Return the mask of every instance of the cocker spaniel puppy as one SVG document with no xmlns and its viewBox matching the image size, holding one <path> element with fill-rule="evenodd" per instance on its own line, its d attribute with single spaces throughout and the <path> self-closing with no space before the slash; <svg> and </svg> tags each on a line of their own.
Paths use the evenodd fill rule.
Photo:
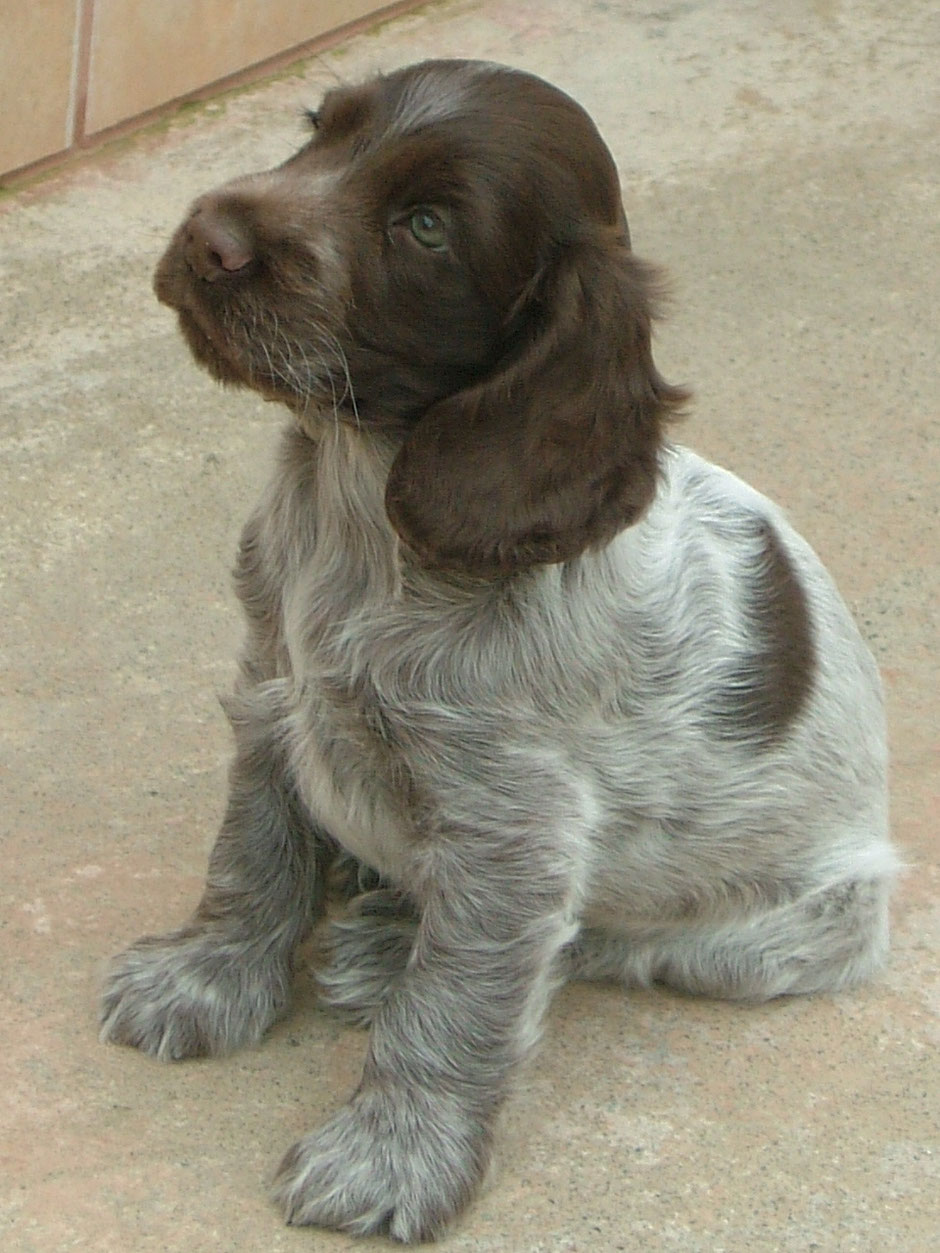
<svg viewBox="0 0 940 1253">
<path fill-rule="evenodd" d="M 273 1186 L 288 1220 L 415 1241 L 435 1236 L 472 1196 L 486 1165 L 495 1118 L 517 1066 L 536 1040 L 552 989 L 565 976 L 610 979 L 746 1000 L 848 987 L 871 974 L 885 956 L 894 855 L 888 837 L 885 734 L 877 669 L 820 561 L 771 503 L 730 474 L 665 439 L 666 425 L 686 396 L 659 376 L 649 350 L 655 278 L 632 253 L 613 160 L 584 111 L 560 91 L 525 73 L 477 62 L 432 61 L 327 94 L 302 150 L 276 169 L 238 179 L 198 199 L 157 267 L 156 294 L 174 310 L 195 357 L 221 382 L 250 387 L 291 410 L 274 476 L 243 534 L 236 576 L 249 630 L 230 712 L 236 743 L 228 803 L 200 904 L 182 929 L 140 940 L 112 962 L 103 996 L 103 1037 L 169 1060 L 252 1045 L 288 1007 L 293 957 L 342 874 L 360 888 L 332 928 L 333 960 L 321 976 L 324 998 L 371 1028 L 363 1078 L 347 1105 L 286 1153 Z"/>
</svg>

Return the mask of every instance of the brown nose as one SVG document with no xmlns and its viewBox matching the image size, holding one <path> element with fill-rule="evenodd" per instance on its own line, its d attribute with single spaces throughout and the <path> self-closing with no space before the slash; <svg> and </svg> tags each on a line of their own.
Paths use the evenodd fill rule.
<svg viewBox="0 0 940 1253">
<path fill-rule="evenodd" d="M 241 274 L 250 266 L 254 258 L 252 243 L 244 226 L 209 205 L 197 205 L 187 225 L 184 250 L 186 261 L 197 276 L 209 282 L 214 282 Z"/>
</svg>

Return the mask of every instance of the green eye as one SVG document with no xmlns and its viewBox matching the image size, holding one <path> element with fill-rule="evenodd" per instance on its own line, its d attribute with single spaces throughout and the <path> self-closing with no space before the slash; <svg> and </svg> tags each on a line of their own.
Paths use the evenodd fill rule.
<svg viewBox="0 0 940 1253">
<path fill-rule="evenodd" d="M 425 207 L 414 210 L 409 219 L 409 227 L 414 238 L 427 249 L 441 250 L 445 248 L 447 243 L 445 223 L 442 218 L 435 210 Z"/>
</svg>

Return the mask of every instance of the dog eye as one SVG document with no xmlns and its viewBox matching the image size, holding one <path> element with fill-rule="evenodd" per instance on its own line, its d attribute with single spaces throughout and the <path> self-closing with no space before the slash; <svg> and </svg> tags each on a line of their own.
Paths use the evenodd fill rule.
<svg viewBox="0 0 940 1253">
<path fill-rule="evenodd" d="M 303 110 L 304 117 L 309 128 L 315 132 L 320 129 L 321 121 L 320 111 L 308 108 Z"/>
<path fill-rule="evenodd" d="M 416 240 L 426 248 L 434 250 L 443 250 L 447 244 L 446 226 L 444 220 L 438 212 L 430 208 L 422 206 L 412 212 L 408 221 L 409 229 Z"/>
</svg>

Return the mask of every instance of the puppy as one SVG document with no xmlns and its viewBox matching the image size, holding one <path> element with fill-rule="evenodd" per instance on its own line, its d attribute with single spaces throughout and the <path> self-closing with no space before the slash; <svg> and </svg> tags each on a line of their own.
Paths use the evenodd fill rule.
<svg viewBox="0 0 940 1253">
<path fill-rule="evenodd" d="M 848 987 L 871 975 L 885 956 L 893 856 L 887 829 L 885 734 L 877 669 L 825 570 L 775 507 L 741 481 L 666 440 L 665 428 L 686 397 L 659 376 L 649 352 L 655 277 L 632 253 L 613 160 L 583 109 L 529 74 L 483 63 L 435 60 L 329 93 L 311 120 L 312 138 L 281 167 L 239 179 L 198 199 L 156 269 L 156 295 L 175 311 L 194 356 L 221 382 L 250 387 L 291 410 L 274 476 L 243 534 L 236 579 L 249 630 L 229 711 L 236 743 L 228 803 L 198 908 L 182 929 L 140 940 L 112 962 L 103 996 L 102 1037 L 171 1060 L 253 1045 L 288 1007 L 293 953 L 320 918 L 338 865 L 366 888 L 333 927 L 333 962 L 321 976 L 324 998 L 371 1028 L 362 1081 L 345 1107 L 286 1153 L 274 1189 L 289 1221 L 416 1241 L 436 1236 L 470 1199 L 485 1170 L 495 1118 L 517 1065 L 532 1047 L 556 982 L 572 975 L 749 1000 Z"/>
</svg>

